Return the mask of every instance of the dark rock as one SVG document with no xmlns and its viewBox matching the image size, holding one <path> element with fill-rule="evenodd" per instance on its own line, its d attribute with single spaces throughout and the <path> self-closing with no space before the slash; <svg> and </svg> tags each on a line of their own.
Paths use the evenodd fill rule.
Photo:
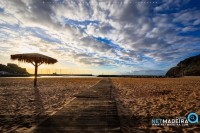
<svg viewBox="0 0 200 133">
<path fill-rule="evenodd" d="M 166 76 L 170 77 L 174 77 L 189 76 L 200 76 L 200 55 L 195 56 L 191 57 L 190 57 L 178 63 L 177 66 L 171 68 L 166 74 Z"/>
</svg>

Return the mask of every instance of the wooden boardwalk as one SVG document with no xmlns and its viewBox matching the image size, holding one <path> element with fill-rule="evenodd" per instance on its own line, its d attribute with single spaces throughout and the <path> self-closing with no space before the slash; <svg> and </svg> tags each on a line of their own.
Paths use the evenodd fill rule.
<svg viewBox="0 0 200 133">
<path fill-rule="evenodd" d="M 121 132 L 120 127 L 116 104 L 111 94 L 112 88 L 112 84 L 110 80 L 108 79 L 104 79 L 99 82 L 99 83 L 92 87 L 87 90 L 75 95 L 76 98 L 63 108 L 55 114 L 47 119 L 39 125 L 33 130 L 33 132 L 40 133 L 61 133 L 59 132 L 66 133 L 119 133 Z"/>
</svg>

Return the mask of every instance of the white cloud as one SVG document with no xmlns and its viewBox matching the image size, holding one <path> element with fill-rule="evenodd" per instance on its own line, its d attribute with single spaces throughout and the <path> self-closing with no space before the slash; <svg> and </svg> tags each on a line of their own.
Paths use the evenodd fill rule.
<svg viewBox="0 0 200 133">
<path fill-rule="evenodd" d="M 194 9 L 177 10 L 183 5 L 189 2 L 180 0 L 170 1 L 163 0 L 155 9 L 152 5 L 138 4 L 133 0 L 124 0 L 118 1 L 114 0 L 104 1 L 96 1 L 90 0 L 86 1 L 72 0 L 68 1 L 64 0 L 62 4 L 57 3 L 57 5 L 54 0 L 47 1 L 35 0 L 14 0 L 12 1 L 4 1 L 0 8 L 4 9 L 3 13 L 0 12 L 0 41 L 3 45 L 0 46 L 0 50 L 8 52 L 8 54 L 16 52 L 23 52 L 25 51 L 47 53 L 51 55 L 76 64 L 82 63 L 80 64 L 113 65 L 119 66 L 122 65 L 136 65 L 145 66 L 148 61 L 152 63 L 156 62 L 176 60 L 180 57 L 184 56 L 196 50 L 200 50 L 200 47 L 191 48 L 192 43 L 196 44 L 200 42 L 199 38 L 181 36 L 178 34 L 197 30 L 200 23 L 199 11 Z M 171 5 L 176 12 L 174 13 L 161 13 L 162 11 L 169 10 Z M 97 38 L 107 39 L 111 44 L 99 41 Z M 67 19 L 69 23 L 65 23 Z"/>
</svg>

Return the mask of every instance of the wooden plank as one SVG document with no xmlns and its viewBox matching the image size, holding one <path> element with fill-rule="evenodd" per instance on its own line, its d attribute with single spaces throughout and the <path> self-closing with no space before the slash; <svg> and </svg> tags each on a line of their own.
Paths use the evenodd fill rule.
<svg viewBox="0 0 200 133">
<path fill-rule="evenodd" d="M 75 99 L 66 106 L 52 116 L 47 119 L 39 125 L 33 130 L 33 132 L 40 133 L 48 132 L 48 133 L 59 132 L 68 133 L 66 132 L 73 133 L 85 133 L 83 132 L 92 133 L 107 133 L 105 132 L 114 133 L 119 133 L 121 132 L 117 109 L 116 104 L 114 100 L 111 95 L 112 84 L 111 84 L 110 80 L 106 79 L 108 80 L 103 79 L 99 83 L 92 87 L 87 90 L 75 95 L 76 99 Z"/>
</svg>

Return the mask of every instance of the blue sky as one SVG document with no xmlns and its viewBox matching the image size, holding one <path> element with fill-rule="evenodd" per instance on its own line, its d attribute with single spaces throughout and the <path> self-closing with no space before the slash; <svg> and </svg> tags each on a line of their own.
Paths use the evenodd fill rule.
<svg viewBox="0 0 200 133">
<path fill-rule="evenodd" d="M 4 64 L 11 62 L 10 57 L 11 54 L 36 52 L 51 56 L 58 59 L 58 63 L 52 66 L 41 65 L 41 69 L 62 69 L 64 73 L 70 72 L 75 73 L 112 74 L 124 74 L 163 75 L 171 67 L 175 65 L 180 61 L 188 57 L 195 55 L 200 54 L 200 1 L 198 0 L 125 0 L 109 0 L 105 1 L 99 0 L 1 0 L 0 3 L 0 62 Z M 21 66 L 27 68 L 30 72 L 33 66 L 21 62 Z"/>
</svg>

